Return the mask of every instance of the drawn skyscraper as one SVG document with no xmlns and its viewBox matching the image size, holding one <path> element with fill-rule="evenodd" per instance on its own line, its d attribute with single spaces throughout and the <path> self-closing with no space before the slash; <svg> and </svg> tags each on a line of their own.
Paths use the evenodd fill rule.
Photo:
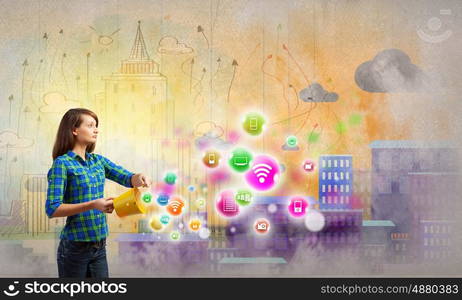
<svg viewBox="0 0 462 300">
<path fill-rule="evenodd" d="M 319 166 L 319 197 L 320 209 L 351 209 L 352 207 L 353 180 L 352 163 L 352 155 L 324 155 L 320 157 Z"/>
</svg>

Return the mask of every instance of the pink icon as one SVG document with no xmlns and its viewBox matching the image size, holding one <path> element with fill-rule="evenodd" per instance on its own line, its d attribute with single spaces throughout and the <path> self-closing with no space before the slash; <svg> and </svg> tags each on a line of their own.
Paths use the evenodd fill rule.
<svg viewBox="0 0 462 300">
<path fill-rule="evenodd" d="M 259 155 L 254 159 L 252 167 L 245 175 L 245 178 L 248 184 L 257 190 L 261 191 L 265 191 L 270 189 L 277 183 L 279 176 L 280 171 L 277 161 L 270 157 L 265 155 Z"/>
<path fill-rule="evenodd" d="M 217 209 L 220 214 L 226 217 L 232 217 L 236 216 L 239 212 L 239 207 L 236 202 L 234 198 L 234 193 L 230 190 L 226 190 L 222 192 L 221 192 L 218 200 L 216 204 Z"/>
<path fill-rule="evenodd" d="M 306 160 L 303 165 L 303 169 L 307 172 L 311 172 L 314 171 L 315 165 L 315 163 L 309 160 Z"/>
<path fill-rule="evenodd" d="M 305 215 L 308 207 L 308 201 L 301 197 L 294 197 L 290 199 L 290 202 L 288 206 L 288 210 L 290 214 L 294 217 L 301 217 Z"/>
</svg>

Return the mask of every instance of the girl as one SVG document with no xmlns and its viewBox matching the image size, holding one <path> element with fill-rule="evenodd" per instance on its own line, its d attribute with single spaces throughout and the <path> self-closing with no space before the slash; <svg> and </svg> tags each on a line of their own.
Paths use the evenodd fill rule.
<svg viewBox="0 0 462 300">
<path fill-rule="evenodd" d="M 47 199 L 45 207 L 48 217 L 67 217 L 66 223 L 61 233 L 57 254 L 58 272 L 60 277 L 92 277 L 103 278 L 108 277 L 108 268 L 106 256 L 106 239 L 108 232 L 106 213 L 113 213 L 113 198 L 104 198 L 104 191 L 105 177 L 127 187 L 150 186 L 151 182 L 149 178 L 141 173 L 134 174 L 115 164 L 108 159 L 101 155 L 93 153 L 98 133 L 98 118 L 94 112 L 80 108 L 67 111 L 60 122 L 52 154 L 53 164 L 47 175 L 48 181 Z"/>
</svg>

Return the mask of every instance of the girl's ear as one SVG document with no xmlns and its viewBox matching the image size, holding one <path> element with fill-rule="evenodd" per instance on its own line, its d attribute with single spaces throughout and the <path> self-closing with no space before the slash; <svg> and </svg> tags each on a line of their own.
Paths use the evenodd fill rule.
<svg viewBox="0 0 462 300">
<path fill-rule="evenodd" d="M 75 128 L 72 130 L 72 134 L 75 136 L 77 136 L 78 132 L 77 134 L 77 128 Z"/>
</svg>

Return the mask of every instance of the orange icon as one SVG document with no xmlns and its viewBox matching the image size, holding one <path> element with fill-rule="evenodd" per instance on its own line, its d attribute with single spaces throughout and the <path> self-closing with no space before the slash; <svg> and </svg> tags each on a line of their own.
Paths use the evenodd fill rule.
<svg viewBox="0 0 462 300">
<path fill-rule="evenodd" d="M 219 152 L 211 150 L 210 150 L 206 152 L 203 158 L 203 162 L 206 166 L 210 168 L 214 168 L 218 166 L 219 165 L 220 157 L 221 157 Z"/>
<path fill-rule="evenodd" d="M 195 219 L 191 220 L 189 224 L 189 228 L 193 231 L 198 231 L 200 229 L 201 225 L 201 221 L 198 219 Z"/>
<path fill-rule="evenodd" d="M 170 214 L 173 216 L 177 216 L 181 214 L 185 204 L 184 203 L 179 197 L 172 197 L 169 202 L 166 208 L 169 214 Z"/>
</svg>

